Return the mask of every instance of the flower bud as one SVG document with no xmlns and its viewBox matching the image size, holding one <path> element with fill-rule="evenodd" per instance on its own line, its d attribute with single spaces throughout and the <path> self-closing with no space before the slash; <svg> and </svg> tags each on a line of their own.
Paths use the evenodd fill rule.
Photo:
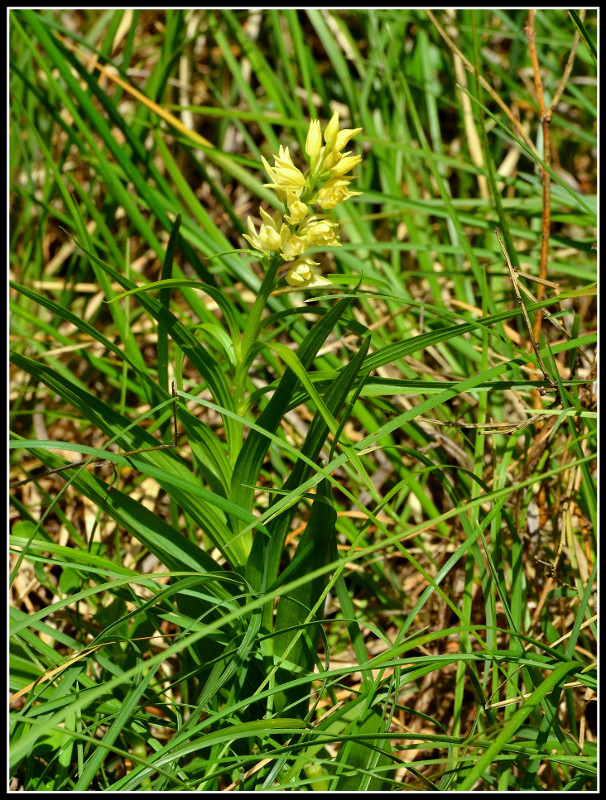
<svg viewBox="0 0 606 800">
<path fill-rule="evenodd" d="M 320 152 L 322 145 L 322 140 L 320 126 L 320 121 L 316 119 L 317 120 L 311 120 L 306 140 L 305 150 L 310 158 L 317 158 Z"/>
<path fill-rule="evenodd" d="M 261 207 L 260 212 L 263 221 L 258 234 L 250 216 L 247 221 L 249 233 L 242 236 L 257 250 L 271 252 L 278 250 L 281 245 L 281 238 L 278 232 L 275 220 L 266 212 Z"/>
<path fill-rule="evenodd" d="M 359 155 L 354 156 L 349 156 L 341 158 L 339 162 L 336 165 L 329 168 L 333 177 L 342 177 L 361 162 L 363 158 Z"/>
<path fill-rule="evenodd" d="M 334 144 L 333 149 L 337 151 L 341 151 L 350 140 L 353 136 L 362 131 L 362 128 L 356 128 L 354 129 L 344 129 L 338 132 Z"/>
<path fill-rule="evenodd" d="M 305 184 L 305 178 L 299 169 L 294 165 L 290 156 L 288 148 L 280 147 L 278 156 L 274 156 L 274 167 L 270 167 L 266 160 L 262 157 L 263 164 L 272 182 L 264 185 L 277 191 L 290 191 L 296 194 L 297 196 L 301 194 Z"/>
<path fill-rule="evenodd" d="M 339 115 L 336 109 L 333 115 L 324 132 L 324 138 L 327 145 L 330 149 L 334 149 L 333 145 L 336 140 L 338 134 L 339 128 Z"/>
</svg>

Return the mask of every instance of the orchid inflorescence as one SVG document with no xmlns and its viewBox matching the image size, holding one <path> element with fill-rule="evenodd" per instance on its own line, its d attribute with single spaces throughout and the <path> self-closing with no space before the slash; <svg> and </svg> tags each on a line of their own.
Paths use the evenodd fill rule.
<svg viewBox="0 0 606 800">
<path fill-rule="evenodd" d="M 315 269 L 320 265 L 305 252 L 310 246 L 335 247 L 341 245 L 338 238 L 339 226 L 325 214 L 315 213 L 312 207 L 317 204 L 323 211 L 332 210 L 340 203 L 362 192 L 349 191 L 350 177 L 346 175 L 362 160 L 361 156 L 341 152 L 354 135 L 360 132 L 361 128 L 339 130 L 339 116 L 336 110 L 324 131 L 324 146 L 319 120 L 311 120 L 304 149 L 309 159 L 309 169 L 303 173 L 293 163 L 288 147 L 280 146 L 273 168 L 263 157 L 263 163 L 271 182 L 264 185 L 275 190 L 279 200 L 285 204 L 285 213 L 272 216 L 260 208 L 262 222 L 258 233 L 251 218 L 247 218 L 249 233 L 243 235 L 254 249 L 263 253 L 279 253 L 284 262 L 291 262 L 285 278 L 290 286 L 303 289 L 330 284 L 329 280 L 318 274 Z"/>
</svg>

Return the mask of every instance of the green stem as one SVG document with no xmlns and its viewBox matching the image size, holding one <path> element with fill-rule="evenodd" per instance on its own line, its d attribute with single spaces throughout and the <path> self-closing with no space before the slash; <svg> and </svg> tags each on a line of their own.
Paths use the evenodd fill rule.
<svg viewBox="0 0 606 800">
<path fill-rule="evenodd" d="M 250 313 L 243 333 L 240 351 L 240 355 L 236 369 L 234 391 L 235 407 L 236 413 L 242 414 L 245 406 L 244 398 L 247 376 L 251 358 L 251 351 L 258 338 L 260 321 L 269 296 L 275 282 L 277 272 L 282 260 L 279 254 L 274 252 Z M 239 445 L 230 455 L 231 462 L 235 463 L 239 450 Z"/>
</svg>

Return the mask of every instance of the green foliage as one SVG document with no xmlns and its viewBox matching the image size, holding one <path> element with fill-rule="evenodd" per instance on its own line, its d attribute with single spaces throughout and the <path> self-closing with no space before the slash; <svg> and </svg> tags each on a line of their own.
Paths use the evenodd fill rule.
<svg viewBox="0 0 606 800">
<path fill-rule="evenodd" d="M 596 284 L 597 18 L 595 11 L 524 10 L 21 10 L 10 12 L 11 599 L 10 618 L 11 790 L 37 791 L 314 790 L 327 791 L 579 791 L 596 787 L 595 663 L 596 483 Z M 242 237 L 247 216 L 281 206 L 261 167 L 283 144 L 301 168 L 310 119 L 327 124 L 336 109 L 344 126 L 364 129 L 347 146 L 362 157 L 352 188 L 364 192 L 335 207 L 342 247 L 309 250 L 333 284 L 299 291 L 286 284 L 280 257 L 259 258 Z M 548 127 L 542 124 L 535 69 L 539 69 L 547 108 L 556 96 Z M 508 271 L 494 231 L 498 227 L 513 267 Z M 521 304 L 535 329 L 534 349 Z M 535 31 L 536 64 L 528 41 Z"/>
</svg>

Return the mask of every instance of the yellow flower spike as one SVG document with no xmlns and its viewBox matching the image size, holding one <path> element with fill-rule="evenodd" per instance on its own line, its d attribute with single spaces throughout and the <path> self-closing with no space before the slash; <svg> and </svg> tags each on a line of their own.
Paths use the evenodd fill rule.
<svg viewBox="0 0 606 800">
<path fill-rule="evenodd" d="M 321 208 L 327 210 L 335 208 L 338 204 L 345 201 L 351 197 L 362 194 L 361 192 L 352 192 L 347 189 L 350 182 L 342 178 L 333 177 L 326 182 L 318 194 L 317 202 Z"/>
<path fill-rule="evenodd" d="M 324 133 L 324 139 L 330 150 L 336 149 L 333 146 L 337 138 L 339 130 L 339 115 L 336 109 L 330 121 L 326 127 Z"/>
<path fill-rule="evenodd" d="M 349 191 L 351 176 L 347 176 L 362 160 L 362 156 L 350 156 L 349 152 L 342 152 L 344 147 L 362 128 L 339 130 L 339 114 L 336 110 L 322 133 L 319 120 L 310 120 L 304 148 L 308 159 L 308 169 L 304 172 L 295 166 L 288 147 L 280 145 L 272 167 L 264 157 L 262 162 L 270 181 L 263 185 L 274 190 L 279 201 L 285 205 L 281 216 L 272 217 L 261 209 L 262 223 L 258 232 L 249 217 L 246 238 L 253 248 L 266 252 L 279 252 L 282 259 L 289 264 L 286 280 L 287 286 L 278 291 L 286 291 L 332 285 L 330 281 L 315 271 L 319 264 L 306 255 L 307 248 L 324 248 L 339 247 L 340 227 L 319 209 L 331 210 L 340 203 L 362 193 Z"/>
<path fill-rule="evenodd" d="M 316 119 L 317 120 L 311 120 L 306 140 L 305 149 L 308 156 L 312 159 L 314 159 L 318 157 L 321 151 L 322 145 L 322 139 L 320 127 L 320 121 Z"/>
<path fill-rule="evenodd" d="M 285 277 L 286 281 L 289 285 L 300 289 L 307 288 L 314 288 L 318 286 L 330 285 L 331 281 L 316 273 L 314 268 L 320 265 L 308 257 L 299 259 L 292 264 Z"/>
<path fill-rule="evenodd" d="M 307 205 L 301 201 L 299 199 L 294 193 L 289 191 L 287 194 L 286 201 L 291 215 L 285 215 L 285 218 L 290 224 L 295 225 L 302 221 L 307 215 L 309 210 Z"/>
</svg>

